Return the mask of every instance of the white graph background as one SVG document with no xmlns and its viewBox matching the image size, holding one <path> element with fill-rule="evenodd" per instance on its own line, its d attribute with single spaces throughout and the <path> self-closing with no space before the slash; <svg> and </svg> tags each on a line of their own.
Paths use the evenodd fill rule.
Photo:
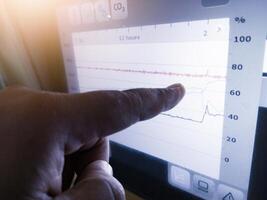
<svg viewBox="0 0 267 200">
<path fill-rule="evenodd" d="M 148 42 L 141 39 L 135 41 L 111 42 L 109 44 L 87 43 L 85 38 L 93 38 L 92 33 L 76 33 L 73 37 L 75 43 L 74 49 L 80 88 L 81 92 L 106 89 L 111 90 L 122 90 L 143 87 L 149 88 L 164 87 L 176 83 L 183 83 L 186 89 L 186 95 L 182 102 L 172 110 L 166 112 L 151 120 L 139 123 L 111 137 L 111 139 L 127 146 L 160 158 L 197 172 L 218 179 L 219 179 L 223 129 L 225 94 L 229 38 L 229 22 L 227 18 L 209 21 L 197 21 L 189 23 L 177 23 L 175 30 L 182 37 L 169 37 L 168 31 L 172 31 L 175 27 L 173 23 L 167 30 L 166 25 L 158 25 L 156 29 L 150 26 L 128 30 L 110 30 L 106 32 L 93 32 L 99 36 L 112 34 L 116 37 L 122 35 L 137 35 L 141 38 L 149 38 Z M 158 39 L 157 35 L 161 35 L 161 39 Z M 182 25 L 186 28 L 181 29 Z"/>
</svg>

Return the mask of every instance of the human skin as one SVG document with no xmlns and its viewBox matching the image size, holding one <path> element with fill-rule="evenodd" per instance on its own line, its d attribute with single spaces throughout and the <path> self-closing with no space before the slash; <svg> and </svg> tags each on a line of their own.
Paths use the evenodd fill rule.
<svg viewBox="0 0 267 200">
<path fill-rule="evenodd" d="M 66 94 L 37 91 L 21 87 L 10 87 L 0 92 L 0 199 L 7 200 L 31 200 L 35 199 L 46 200 L 72 200 L 76 199 L 83 200 L 87 199 L 94 200 L 116 199 L 120 200 L 125 198 L 123 187 L 111 174 L 106 172 L 100 163 L 92 167 L 91 163 L 97 160 L 108 161 L 108 141 L 106 137 L 130 126 L 137 122 L 149 119 L 164 111 L 171 109 L 183 98 L 185 91 L 181 84 L 176 84 L 167 88 L 157 89 L 136 89 L 124 91 L 101 91 L 78 94 Z M 77 173 L 77 180 L 72 188 L 68 188 L 69 183 L 63 184 L 63 173 L 64 165 L 69 169 L 65 179 L 71 181 L 73 172 Z"/>
</svg>

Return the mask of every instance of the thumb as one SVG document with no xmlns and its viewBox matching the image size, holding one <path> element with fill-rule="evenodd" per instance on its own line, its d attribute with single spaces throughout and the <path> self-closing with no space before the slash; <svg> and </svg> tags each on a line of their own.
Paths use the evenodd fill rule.
<svg viewBox="0 0 267 200">
<path fill-rule="evenodd" d="M 76 183 L 74 187 L 55 198 L 55 200 L 77 200 L 75 199 L 84 200 L 125 200 L 125 195 L 124 190 L 121 184 L 112 175 L 112 169 L 108 163 L 104 161 L 97 161 L 87 166 L 78 178 Z"/>
</svg>

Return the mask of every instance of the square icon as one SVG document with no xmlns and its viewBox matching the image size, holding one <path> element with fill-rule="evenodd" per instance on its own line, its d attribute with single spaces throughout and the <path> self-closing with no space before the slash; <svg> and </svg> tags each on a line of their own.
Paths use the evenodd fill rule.
<svg viewBox="0 0 267 200">
<path fill-rule="evenodd" d="M 207 182 L 200 180 L 198 180 L 198 187 L 197 185 L 198 190 L 208 193 L 209 189 L 209 184 Z"/>
<path fill-rule="evenodd" d="M 214 194 L 215 189 L 215 185 L 214 181 L 205 177 L 203 177 L 199 175 L 194 175 L 193 178 L 193 190 L 196 195 L 206 198 L 204 197 L 212 197 Z"/>
<path fill-rule="evenodd" d="M 76 26 L 81 24 L 81 18 L 80 7 L 77 5 L 73 5 L 69 7 L 68 10 L 69 21 L 72 26 Z"/>
<path fill-rule="evenodd" d="M 169 164 L 168 175 L 169 173 L 168 177 L 169 183 L 175 187 L 177 187 L 183 189 L 189 190 L 191 188 L 191 184 L 190 177 L 191 177 L 190 173 L 186 170 L 176 166 Z"/>
<path fill-rule="evenodd" d="M 116 20 L 125 19 L 128 17 L 128 13 L 127 0 L 111 0 L 111 9 L 112 19 Z"/>
<path fill-rule="evenodd" d="M 82 3 L 81 6 L 81 15 L 82 23 L 85 24 L 90 24 L 95 22 L 94 7 L 92 3 L 90 2 L 85 2 L 87 3 Z"/>
<path fill-rule="evenodd" d="M 109 4 L 109 0 L 97 0 L 94 4 L 95 13 L 96 21 L 99 22 L 105 22 L 111 20 L 111 17 Z"/>
</svg>

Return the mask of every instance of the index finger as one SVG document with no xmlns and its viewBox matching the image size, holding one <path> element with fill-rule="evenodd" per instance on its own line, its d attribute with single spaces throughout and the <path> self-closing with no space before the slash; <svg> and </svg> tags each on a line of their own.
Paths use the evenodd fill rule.
<svg viewBox="0 0 267 200">
<path fill-rule="evenodd" d="M 75 124 L 81 127 L 85 127 L 89 131 L 94 132 L 99 138 L 107 136 L 115 133 L 128 127 L 137 122 L 149 119 L 164 111 L 166 111 L 174 107 L 183 97 L 185 93 L 184 87 L 180 84 L 176 84 L 166 88 L 156 89 L 134 89 L 123 91 L 100 91 L 92 92 L 76 95 L 73 98 L 75 102 L 72 107 L 74 113 L 78 113 L 80 121 Z"/>
</svg>

